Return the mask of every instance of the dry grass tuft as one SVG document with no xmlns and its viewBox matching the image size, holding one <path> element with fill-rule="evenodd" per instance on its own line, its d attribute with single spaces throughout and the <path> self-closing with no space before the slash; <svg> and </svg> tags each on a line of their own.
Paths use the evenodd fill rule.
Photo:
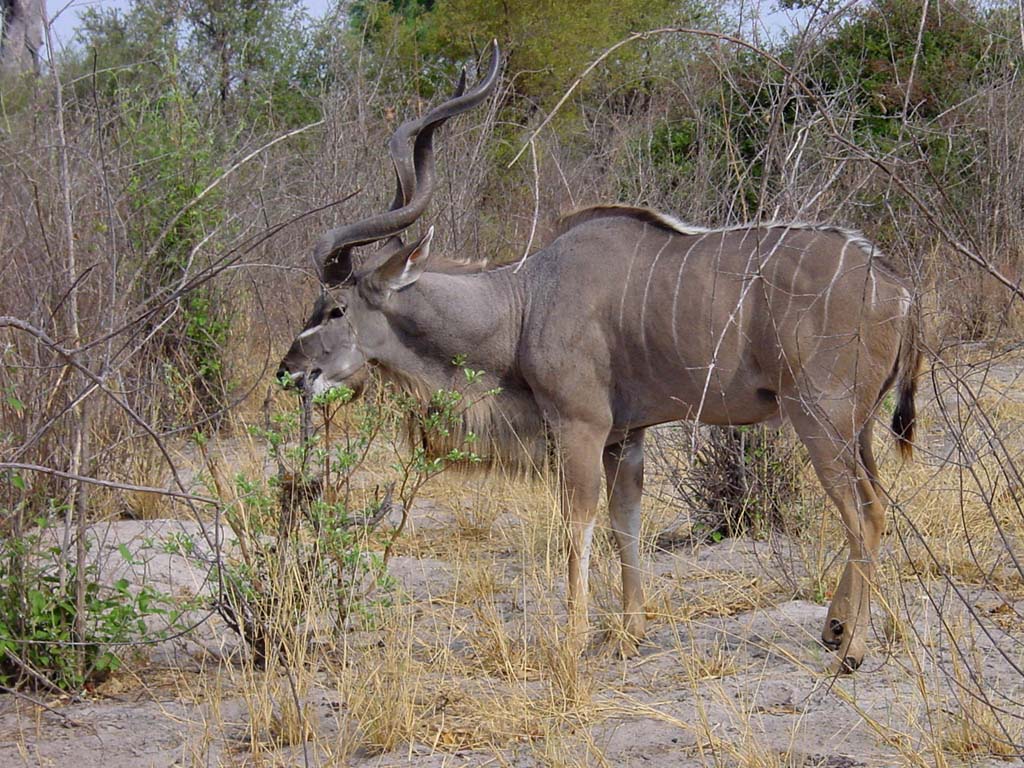
<svg viewBox="0 0 1024 768">
<path fill-rule="evenodd" d="M 1020 724 L 1008 732 L 1005 723 L 994 714 L 991 703 L 983 699 L 970 697 L 963 701 L 951 712 L 945 712 L 939 723 L 942 732 L 941 747 L 943 751 L 957 758 L 969 761 L 978 758 L 998 758 L 1008 762 L 1019 759 L 1022 730 Z"/>
<path fill-rule="evenodd" d="M 713 646 L 709 647 L 698 646 L 692 639 L 687 648 L 683 647 L 681 643 L 676 646 L 676 653 L 681 662 L 686 679 L 692 683 L 717 680 L 737 674 L 745 668 L 736 658 L 735 652 L 720 638 Z"/>
<path fill-rule="evenodd" d="M 950 654 L 951 674 L 948 687 L 949 695 L 940 697 L 931 707 L 930 715 L 936 731 L 936 739 L 943 752 L 964 760 L 991 757 L 1009 760 L 1020 757 L 1020 746 L 1024 732 L 1024 722 L 1018 717 L 1010 717 L 988 679 L 985 660 L 988 655 L 978 645 L 975 628 L 963 620 L 946 626 L 946 638 L 955 652 Z"/>
</svg>

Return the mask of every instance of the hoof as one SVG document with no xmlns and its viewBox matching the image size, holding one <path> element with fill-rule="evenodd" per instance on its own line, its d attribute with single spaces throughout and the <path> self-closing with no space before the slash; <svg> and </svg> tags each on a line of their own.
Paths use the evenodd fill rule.
<svg viewBox="0 0 1024 768">
<path fill-rule="evenodd" d="M 846 655 L 842 657 L 834 657 L 834 660 L 828 665 L 829 675 L 850 675 L 856 672 L 861 666 L 864 658 L 860 658 L 853 655 Z"/>
<path fill-rule="evenodd" d="M 867 649 L 864 643 L 860 638 L 847 636 L 847 642 L 840 644 L 836 641 L 837 648 L 829 643 L 825 644 L 838 653 L 832 667 L 833 673 L 843 675 L 851 674 L 857 671 L 862 665 L 867 653 Z"/>
<path fill-rule="evenodd" d="M 857 671 L 861 666 L 863 659 L 852 656 L 847 656 L 843 658 L 840 671 L 844 674 L 850 674 Z"/>
<path fill-rule="evenodd" d="M 633 658 L 639 655 L 639 642 L 632 639 L 621 639 L 616 645 L 616 654 L 619 659 L 626 660 Z"/>
<path fill-rule="evenodd" d="M 629 632 L 615 631 L 609 631 L 605 637 L 605 644 L 618 659 L 627 660 L 636 657 L 640 654 L 639 649 L 644 640 L 643 636 L 634 634 Z"/>
<path fill-rule="evenodd" d="M 830 618 L 827 622 L 821 636 L 821 642 L 829 651 L 837 651 L 842 644 L 844 633 L 844 623 L 838 619 Z"/>
<path fill-rule="evenodd" d="M 644 641 L 646 633 L 646 618 L 643 612 L 625 613 L 622 632 L 617 634 L 618 656 L 623 659 L 628 659 L 639 655 L 639 647 Z"/>
</svg>

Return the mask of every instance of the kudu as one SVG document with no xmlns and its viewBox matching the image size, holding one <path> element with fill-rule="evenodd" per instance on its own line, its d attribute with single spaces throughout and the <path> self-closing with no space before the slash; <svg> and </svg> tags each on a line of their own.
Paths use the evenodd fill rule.
<svg viewBox="0 0 1024 768">
<path fill-rule="evenodd" d="M 864 656 L 871 581 L 887 503 L 872 452 L 872 430 L 883 396 L 897 383 L 900 391 L 892 425 L 903 453 L 910 453 L 919 355 L 911 294 L 873 245 L 856 233 L 831 226 L 775 223 L 708 229 L 690 226 L 648 209 L 598 205 L 565 217 L 561 235 L 521 265 L 458 270 L 431 253 L 433 229 L 408 247 L 397 236 L 422 215 L 434 190 L 433 134 L 445 120 L 482 102 L 495 89 L 500 55 L 494 43 L 489 71 L 476 87 L 449 100 L 397 130 L 390 146 L 398 184 L 391 210 L 326 233 L 314 255 L 326 290 L 282 362 L 281 372 L 316 393 L 344 383 L 359 389 L 368 368 L 426 399 L 436 390 L 456 388 L 462 376 L 452 361 L 462 355 L 502 388 L 499 395 L 466 413 L 467 427 L 480 437 L 479 451 L 538 459 L 550 445 L 558 462 L 563 510 L 569 534 L 568 591 L 570 625 L 586 628 L 589 560 L 603 472 L 607 482 L 611 528 L 620 553 L 624 623 L 627 636 L 638 642 L 646 631 L 639 551 L 644 434 L 647 427 L 684 418 L 714 425 L 747 425 L 788 418 L 806 447 L 822 484 L 843 517 L 850 553 L 821 636 L 846 670 L 857 669 Z M 356 265 L 351 250 L 387 238 L 384 250 Z"/>
</svg>

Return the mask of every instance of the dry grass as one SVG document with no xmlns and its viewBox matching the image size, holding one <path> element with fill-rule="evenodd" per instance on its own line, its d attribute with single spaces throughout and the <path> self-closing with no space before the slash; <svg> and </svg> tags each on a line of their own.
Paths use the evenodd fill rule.
<svg viewBox="0 0 1024 768">
<path fill-rule="evenodd" d="M 164 716 L 186 734 L 182 762 L 271 765 L 355 765 L 464 758 L 469 764 L 571 766 L 617 765 L 664 753 L 683 764 L 780 768 L 832 765 L 829 754 L 868 754 L 878 764 L 953 766 L 1014 758 L 1022 740 L 1022 713 L 1004 661 L 987 632 L 1005 631 L 1020 640 L 1017 609 L 1022 591 L 998 532 L 1017 541 L 1022 531 L 1014 494 L 999 490 L 1002 476 L 994 450 L 974 457 L 975 474 L 930 457 L 930 446 L 942 438 L 942 422 L 928 396 L 923 398 L 921 460 L 901 467 L 880 438 L 880 461 L 897 504 L 878 576 L 871 658 L 863 671 L 845 680 L 830 675 L 830 656 L 816 647 L 820 618 L 794 625 L 793 598 L 826 596 L 837 576 L 843 533 L 833 514 L 815 521 L 812 513 L 826 506 L 811 484 L 801 502 L 805 525 L 764 541 L 661 549 L 658 535 L 678 518 L 666 500 L 645 499 L 644 544 L 650 639 L 635 660 L 621 661 L 617 556 L 607 530 L 597 536 L 592 577 L 592 638 L 581 659 L 564 643 L 564 536 L 550 485 L 537 480 L 443 477 L 426 487 L 394 552 L 426 564 L 427 581 L 341 635 L 314 619 L 329 614 L 334 596 L 296 567 L 274 574 L 282 652 L 261 669 L 243 655 L 226 662 L 205 661 L 199 673 L 171 666 L 160 672 L 121 673 L 109 682 L 111 696 L 141 690 L 154 699 L 170 699 L 192 708 L 187 718 L 167 707 Z M 230 498 L 237 525 L 258 512 L 234 486 L 233 475 L 266 472 L 264 449 L 246 437 L 211 444 L 205 460 L 195 457 L 196 477 Z M 1014 393 L 994 387 L 979 396 L 997 431 L 1013 436 L 1024 422 L 1024 410 L 1015 405 L 995 406 Z M 385 476 L 387 464 L 375 457 L 359 484 L 368 489 Z M 830 732 L 821 737 L 817 707 L 829 707 Z M 978 594 L 958 602 L 950 587 Z"/>
</svg>

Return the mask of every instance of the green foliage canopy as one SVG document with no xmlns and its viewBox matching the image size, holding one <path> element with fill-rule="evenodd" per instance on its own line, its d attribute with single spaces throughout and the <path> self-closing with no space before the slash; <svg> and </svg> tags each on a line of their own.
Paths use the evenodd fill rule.
<svg viewBox="0 0 1024 768">
<path fill-rule="evenodd" d="M 353 30 L 367 36 L 371 43 L 395 43 L 400 57 L 413 61 L 436 58 L 457 62 L 481 53 L 491 39 L 497 38 L 504 48 L 515 94 L 542 102 L 555 98 L 600 52 L 635 31 L 651 28 L 696 14 L 699 6 L 667 0 L 627 0 L 611 3 L 595 0 L 568 3 L 545 0 L 373 0 L 356 4 L 351 19 Z M 603 73 L 605 77 L 626 81 L 648 62 L 641 46 L 619 51 Z"/>
</svg>

